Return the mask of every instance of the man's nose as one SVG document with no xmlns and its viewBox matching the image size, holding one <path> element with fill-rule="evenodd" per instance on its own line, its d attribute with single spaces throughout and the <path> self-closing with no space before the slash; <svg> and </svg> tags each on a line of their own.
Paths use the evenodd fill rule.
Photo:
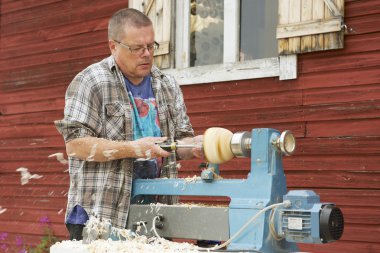
<svg viewBox="0 0 380 253">
<path fill-rule="evenodd" d="M 147 47 L 142 48 L 144 49 L 142 56 L 150 56 L 151 53 Z"/>
</svg>

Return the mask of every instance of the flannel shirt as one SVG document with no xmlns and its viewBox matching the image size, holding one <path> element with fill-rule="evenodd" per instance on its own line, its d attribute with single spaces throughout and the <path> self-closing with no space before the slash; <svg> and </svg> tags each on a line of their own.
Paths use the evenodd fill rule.
<svg viewBox="0 0 380 253">
<path fill-rule="evenodd" d="M 112 55 L 100 61 L 88 67 L 77 75 L 70 84 L 66 92 L 64 118 L 55 122 L 56 127 L 66 142 L 83 137 L 96 137 L 119 141 L 133 141 L 133 110 L 126 89 L 123 76 Z M 89 215 L 95 215 L 100 218 L 110 220 L 112 225 L 119 228 L 125 228 L 129 209 L 131 195 L 133 168 L 133 158 L 128 158 L 103 162 L 85 161 L 69 155 L 69 164 L 70 184 L 66 214 L 66 219 L 76 205 L 82 206 Z M 176 81 L 170 76 L 163 74 L 157 67 L 153 66 L 151 71 L 153 92 L 156 98 L 162 136 L 177 139 L 194 136 L 194 132 L 186 112 L 182 91 Z M 160 177 L 177 178 L 177 171 L 168 171 L 163 170 Z M 163 164 L 168 164 L 165 158 Z"/>
</svg>

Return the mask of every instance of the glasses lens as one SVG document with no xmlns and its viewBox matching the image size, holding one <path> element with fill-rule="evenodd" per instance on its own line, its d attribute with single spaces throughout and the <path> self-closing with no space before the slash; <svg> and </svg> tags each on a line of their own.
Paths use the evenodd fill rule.
<svg viewBox="0 0 380 253">
<path fill-rule="evenodd" d="M 157 50 L 159 47 L 159 45 L 156 41 L 154 44 L 150 45 L 148 45 L 145 47 L 132 48 L 130 47 L 128 48 L 132 54 L 144 54 L 145 50 L 146 50 L 151 53 L 155 50 Z M 127 45 L 125 45 L 121 43 L 120 43 L 121 45 L 125 46 Z"/>
</svg>

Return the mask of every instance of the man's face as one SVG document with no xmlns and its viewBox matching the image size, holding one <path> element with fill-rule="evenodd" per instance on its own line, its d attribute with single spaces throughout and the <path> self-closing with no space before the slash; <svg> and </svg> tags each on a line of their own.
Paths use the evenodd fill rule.
<svg viewBox="0 0 380 253">
<path fill-rule="evenodd" d="M 146 76 L 150 73 L 153 62 L 153 58 L 154 50 L 147 50 L 147 47 L 154 45 L 154 31 L 152 26 L 147 26 L 145 27 L 136 28 L 134 27 L 126 27 L 124 34 L 118 43 L 114 41 L 109 41 L 109 46 L 112 53 L 115 59 L 117 64 L 123 73 L 131 82 L 135 84 L 139 84 L 143 79 Z M 140 50 L 134 50 L 142 47 L 146 49 Z M 119 44 L 122 43 L 123 45 Z"/>
</svg>

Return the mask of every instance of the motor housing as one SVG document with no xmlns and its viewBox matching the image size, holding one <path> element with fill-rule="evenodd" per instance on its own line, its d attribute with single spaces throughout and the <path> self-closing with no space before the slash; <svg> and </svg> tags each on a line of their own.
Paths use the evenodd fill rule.
<svg viewBox="0 0 380 253">
<path fill-rule="evenodd" d="M 290 191 L 284 197 L 284 201 L 288 199 L 291 203 L 291 206 L 287 208 L 281 208 L 279 211 L 279 236 L 285 238 L 288 242 L 307 243 L 326 243 L 336 241 L 342 236 L 344 229 L 344 218 L 341 210 L 333 204 L 327 203 L 320 203 L 319 196 L 312 191 L 308 190 L 296 190 Z"/>
</svg>

